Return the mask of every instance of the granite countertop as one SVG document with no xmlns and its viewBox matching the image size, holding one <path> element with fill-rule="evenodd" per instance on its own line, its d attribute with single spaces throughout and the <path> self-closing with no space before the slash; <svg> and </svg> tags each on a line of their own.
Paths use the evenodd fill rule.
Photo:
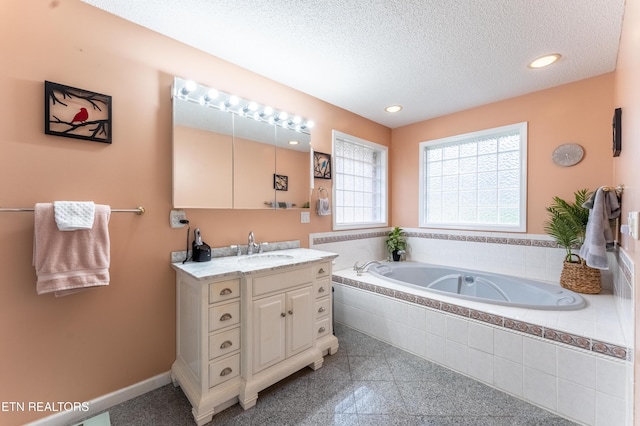
<svg viewBox="0 0 640 426">
<path fill-rule="evenodd" d="M 315 262 L 321 260 L 333 260 L 339 254 L 304 248 L 295 248 L 293 249 L 279 250 L 256 254 L 237 256 L 217 257 L 207 262 L 196 262 L 190 261 L 185 263 L 177 262 L 171 264 L 175 270 L 184 272 L 199 280 L 203 280 L 235 275 L 243 275 L 285 268 L 292 266 Z"/>
</svg>

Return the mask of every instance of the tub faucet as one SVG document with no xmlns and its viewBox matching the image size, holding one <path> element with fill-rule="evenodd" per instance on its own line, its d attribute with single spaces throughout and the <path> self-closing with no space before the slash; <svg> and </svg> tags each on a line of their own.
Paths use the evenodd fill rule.
<svg viewBox="0 0 640 426">
<path fill-rule="evenodd" d="M 355 263 L 353 269 L 357 272 L 357 276 L 361 276 L 362 273 L 365 269 L 366 268 L 372 264 L 376 264 L 378 265 L 382 264 L 378 261 L 373 260 L 373 261 L 366 262 L 366 263 L 360 266 L 358 266 L 358 262 Z"/>
<path fill-rule="evenodd" d="M 252 231 L 251 230 L 248 236 L 248 246 L 247 253 L 248 255 L 253 254 L 255 249 L 259 249 L 260 245 L 254 242 L 254 235 Z"/>
</svg>

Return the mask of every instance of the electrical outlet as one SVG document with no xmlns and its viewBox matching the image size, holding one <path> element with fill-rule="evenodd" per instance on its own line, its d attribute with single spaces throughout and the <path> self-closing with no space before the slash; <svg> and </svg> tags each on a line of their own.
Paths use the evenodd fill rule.
<svg viewBox="0 0 640 426">
<path fill-rule="evenodd" d="M 171 210 L 170 215 L 170 226 L 173 228 L 180 228 L 185 226 L 185 223 L 181 223 L 180 221 L 182 220 L 186 220 L 186 213 L 182 210 Z"/>
<path fill-rule="evenodd" d="M 301 223 L 310 223 L 310 213 L 308 212 L 301 212 Z"/>
</svg>

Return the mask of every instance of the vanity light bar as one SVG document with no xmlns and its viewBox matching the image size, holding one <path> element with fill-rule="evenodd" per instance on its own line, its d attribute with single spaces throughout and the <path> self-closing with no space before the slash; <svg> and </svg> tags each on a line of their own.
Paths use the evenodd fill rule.
<svg viewBox="0 0 640 426">
<path fill-rule="evenodd" d="M 289 129 L 297 131 L 301 133 L 310 134 L 310 130 L 314 125 L 313 121 L 304 119 L 300 116 L 287 114 L 287 112 L 275 110 L 269 106 L 263 106 L 255 102 L 246 100 L 237 96 L 203 86 L 190 80 L 189 81 L 175 76 L 172 94 L 181 99 L 232 113 Z"/>
</svg>

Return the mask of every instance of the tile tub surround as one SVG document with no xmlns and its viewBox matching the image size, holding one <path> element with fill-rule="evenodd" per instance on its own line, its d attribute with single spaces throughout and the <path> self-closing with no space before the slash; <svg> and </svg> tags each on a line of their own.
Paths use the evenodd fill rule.
<svg viewBox="0 0 640 426">
<path fill-rule="evenodd" d="M 423 291 L 410 292 L 366 273 L 359 277 L 351 270 L 334 272 L 335 304 L 336 320 L 412 353 L 440 364 L 570 419 L 588 425 L 620 425 L 631 424 L 631 414 L 627 379 L 629 363 L 625 361 L 626 347 L 609 342 L 522 320 L 528 310 L 517 308 L 507 308 L 446 297 L 425 295 Z M 608 296 L 609 303 L 613 304 L 613 296 Z M 583 311 L 594 310 L 592 306 Z"/>
<path fill-rule="evenodd" d="M 558 286 L 565 250 L 561 248 L 548 235 L 459 231 L 444 231 L 404 228 L 408 237 L 407 260 L 503 274 L 543 281 Z M 634 314 L 633 309 L 633 264 L 623 250 L 619 248 L 616 252 L 608 253 L 610 269 L 603 272 L 603 292 L 595 298 L 587 296 L 598 311 L 585 311 L 579 315 L 547 313 L 531 310 L 522 321 L 545 325 L 578 334 L 594 337 L 600 336 L 608 342 L 628 347 L 633 347 Z M 387 254 L 384 242 L 388 230 L 370 229 L 346 233 L 340 232 L 310 234 L 309 248 L 332 251 L 339 254 L 333 271 L 350 268 L 357 260 L 361 265 L 364 261 L 386 259 Z"/>
</svg>

